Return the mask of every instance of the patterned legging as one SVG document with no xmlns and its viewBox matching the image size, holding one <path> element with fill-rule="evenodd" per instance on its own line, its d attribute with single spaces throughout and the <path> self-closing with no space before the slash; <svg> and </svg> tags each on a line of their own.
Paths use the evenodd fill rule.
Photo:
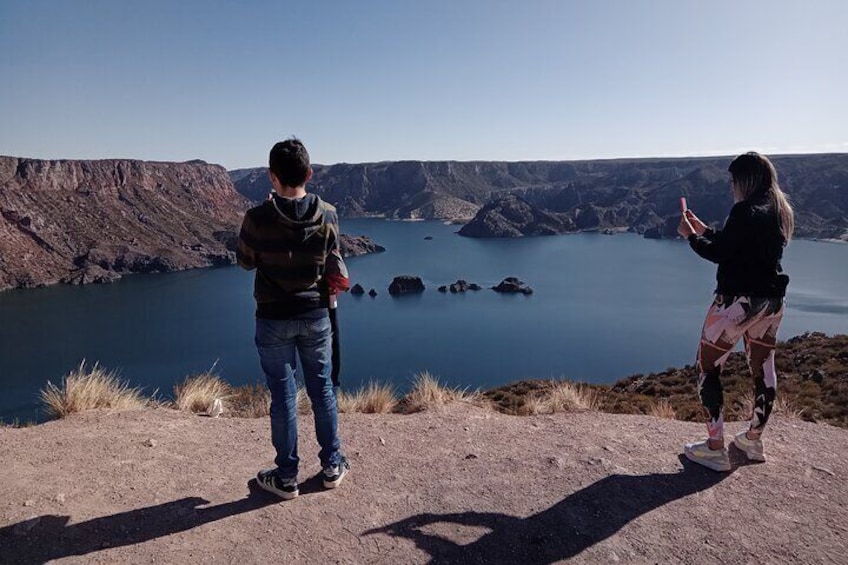
<svg viewBox="0 0 848 565">
<path fill-rule="evenodd" d="M 703 329 L 698 355 L 699 380 L 698 391 L 701 401 L 709 414 L 708 431 L 710 439 L 721 440 L 724 434 L 724 413 L 723 392 L 720 376 L 725 363 L 735 345 L 743 337 L 749 366 L 754 379 L 754 408 L 750 426 L 751 431 L 761 432 L 768 421 L 776 395 L 776 374 L 774 362 L 774 355 L 777 332 L 784 312 L 784 300 L 779 298 L 738 297 L 717 295 L 707 314 Z"/>
</svg>

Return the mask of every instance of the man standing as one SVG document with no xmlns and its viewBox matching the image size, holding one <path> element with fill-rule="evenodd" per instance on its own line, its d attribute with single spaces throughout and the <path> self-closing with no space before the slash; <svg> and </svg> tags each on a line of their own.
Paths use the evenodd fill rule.
<svg viewBox="0 0 848 565">
<path fill-rule="evenodd" d="M 331 326 L 328 310 L 330 297 L 349 288 L 348 273 L 340 255 L 338 220 L 335 208 L 314 194 L 307 194 L 305 187 L 313 174 L 308 153 L 301 140 L 293 138 L 273 145 L 269 158 L 269 175 L 274 191 L 269 199 L 246 213 L 239 236 L 237 255 L 239 265 L 248 270 L 256 269 L 254 295 L 257 304 L 255 341 L 271 395 L 270 419 L 272 443 L 276 451 L 275 468 L 261 471 L 256 475 L 259 486 L 287 500 L 298 497 L 297 407 L 295 374 L 299 355 L 306 390 L 312 404 L 325 488 L 336 488 L 350 468 L 341 452 L 337 429 L 337 403 L 331 380 Z"/>
</svg>

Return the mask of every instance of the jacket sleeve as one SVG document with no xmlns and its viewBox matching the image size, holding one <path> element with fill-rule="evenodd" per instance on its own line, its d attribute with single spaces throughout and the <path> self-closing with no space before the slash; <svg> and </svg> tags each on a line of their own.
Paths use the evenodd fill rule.
<svg viewBox="0 0 848 565">
<path fill-rule="evenodd" d="M 341 292 L 347 291 L 350 287 L 348 271 L 342 257 L 339 242 L 338 229 L 338 225 L 336 224 L 330 234 L 329 251 L 326 261 L 325 274 L 328 290 L 330 294 L 337 294 Z"/>
<path fill-rule="evenodd" d="M 252 240 L 251 234 L 253 230 L 253 224 L 248 214 L 246 214 L 243 221 L 239 234 L 236 254 L 238 263 L 243 269 L 250 270 L 256 268 L 257 264 L 256 252 L 250 243 Z"/>
<path fill-rule="evenodd" d="M 701 257 L 715 263 L 721 263 L 731 258 L 739 249 L 744 237 L 745 226 L 744 209 L 737 205 L 732 209 L 723 229 L 719 230 L 708 229 L 703 235 L 691 234 L 688 239 L 691 248 Z"/>
</svg>

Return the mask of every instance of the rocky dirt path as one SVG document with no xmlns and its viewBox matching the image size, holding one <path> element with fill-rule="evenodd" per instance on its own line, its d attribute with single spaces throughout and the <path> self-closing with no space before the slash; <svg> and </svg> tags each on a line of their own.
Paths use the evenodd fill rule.
<svg viewBox="0 0 848 565">
<path fill-rule="evenodd" d="M 513 417 L 457 404 L 444 411 L 411 415 L 341 415 L 341 430 L 353 470 L 340 489 L 326 492 L 312 476 L 319 472 L 311 421 L 301 418 L 301 497 L 284 503 L 247 482 L 273 459 L 266 419 L 208 419 L 163 409 L 118 413 L 88 413 L 30 428 L 0 430 L 0 562 L 5 563 L 329 563 L 549 563 L 568 560 L 578 563 L 848 563 L 848 432 L 842 429 L 776 418 L 767 435 L 768 464 L 742 465 L 741 454 L 732 452 L 736 470 L 725 475 L 698 468 L 678 458 L 682 442 L 701 437 L 701 425 L 646 417 L 592 413 Z"/>
</svg>

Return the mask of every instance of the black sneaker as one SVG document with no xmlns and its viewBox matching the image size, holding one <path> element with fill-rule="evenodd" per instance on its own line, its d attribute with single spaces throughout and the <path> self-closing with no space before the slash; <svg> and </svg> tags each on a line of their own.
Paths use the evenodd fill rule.
<svg viewBox="0 0 848 565">
<path fill-rule="evenodd" d="M 345 457 L 341 457 L 339 465 L 327 467 L 323 471 L 323 486 L 329 489 L 336 488 L 342 481 L 350 469 L 350 465 Z"/>
<path fill-rule="evenodd" d="M 297 478 L 284 480 L 278 476 L 276 469 L 267 469 L 260 471 L 257 475 L 257 482 L 260 487 L 279 496 L 285 500 L 290 500 L 297 497 L 299 494 Z"/>
</svg>

